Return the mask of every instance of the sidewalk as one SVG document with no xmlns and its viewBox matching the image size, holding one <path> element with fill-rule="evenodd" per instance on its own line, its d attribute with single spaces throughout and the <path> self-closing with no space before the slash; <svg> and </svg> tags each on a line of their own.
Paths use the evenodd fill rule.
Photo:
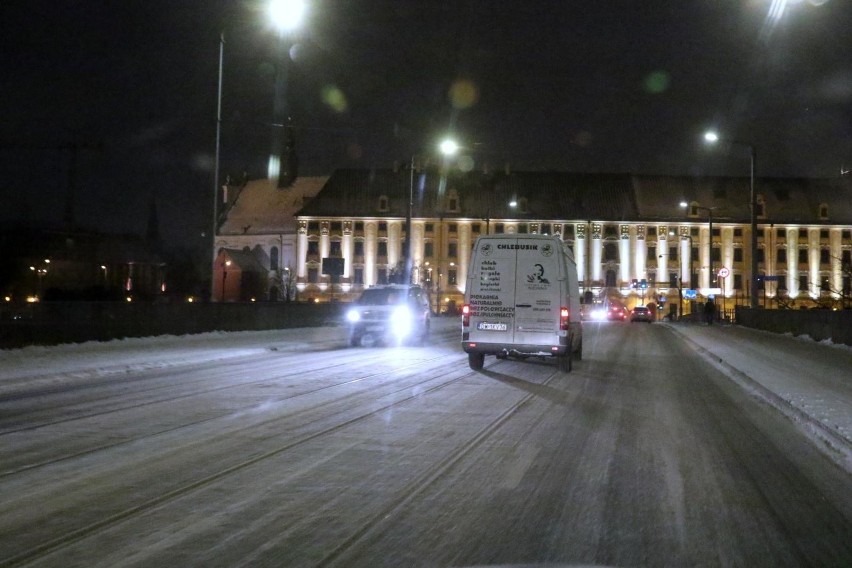
<svg viewBox="0 0 852 568">
<path fill-rule="evenodd" d="M 808 338 L 776 334 L 729 324 L 662 323 L 690 344 L 712 364 L 757 396 L 761 397 L 790 418 L 804 427 L 805 432 L 834 450 L 836 461 L 848 471 L 852 471 L 852 347 L 814 342 Z"/>
</svg>

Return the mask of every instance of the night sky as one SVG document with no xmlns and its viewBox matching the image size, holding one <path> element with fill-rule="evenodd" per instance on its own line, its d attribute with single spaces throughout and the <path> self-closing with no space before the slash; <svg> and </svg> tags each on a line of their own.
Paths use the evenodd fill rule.
<svg viewBox="0 0 852 568">
<path fill-rule="evenodd" d="M 488 0 L 308 0 L 308 15 L 298 32 L 290 36 L 287 98 L 296 133 L 300 175 L 329 174 L 338 167 L 387 167 L 433 149 L 441 135 L 450 132 L 474 154 L 475 166 L 512 164 L 513 169 L 748 176 L 748 150 L 736 145 L 710 150 L 700 142 L 707 127 L 757 147 L 758 176 L 831 177 L 852 166 L 852 5 L 846 0 L 713 0 L 496 2 Z M 77 145 L 75 218 L 81 227 L 144 234 L 149 201 L 156 196 L 163 237 L 188 249 L 209 244 L 214 163 L 219 36 L 225 34 L 221 175 L 264 177 L 271 137 L 274 71 L 281 43 L 267 20 L 263 1 L 174 0 L 116 1 L 7 0 L 0 6 L 2 57 L 0 144 L 4 224 L 61 225 L 69 183 L 70 145 Z"/>
</svg>

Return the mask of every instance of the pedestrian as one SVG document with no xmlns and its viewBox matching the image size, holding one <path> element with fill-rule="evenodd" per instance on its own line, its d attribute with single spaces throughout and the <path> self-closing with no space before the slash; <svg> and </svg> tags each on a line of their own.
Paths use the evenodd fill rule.
<svg viewBox="0 0 852 568">
<path fill-rule="evenodd" d="M 704 306 L 704 314 L 705 320 L 708 325 L 712 325 L 715 315 L 715 305 L 712 299 L 708 299 Z"/>
</svg>

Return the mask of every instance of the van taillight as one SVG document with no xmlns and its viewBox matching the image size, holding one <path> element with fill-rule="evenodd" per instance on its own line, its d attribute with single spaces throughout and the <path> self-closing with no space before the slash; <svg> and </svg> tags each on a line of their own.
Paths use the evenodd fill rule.
<svg viewBox="0 0 852 568">
<path fill-rule="evenodd" d="M 569 325 L 570 313 L 569 308 L 565 307 L 560 307 L 560 330 L 569 330 Z"/>
<path fill-rule="evenodd" d="M 469 326 L 470 316 L 470 305 L 465 303 L 462 307 L 462 324 L 465 328 Z"/>
</svg>

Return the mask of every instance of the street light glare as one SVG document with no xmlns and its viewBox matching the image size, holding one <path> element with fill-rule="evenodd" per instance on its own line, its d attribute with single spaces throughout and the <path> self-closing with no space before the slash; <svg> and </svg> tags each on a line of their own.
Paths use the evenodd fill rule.
<svg viewBox="0 0 852 568">
<path fill-rule="evenodd" d="M 717 133 L 713 131 L 709 131 L 704 134 L 704 138 L 706 142 L 710 143 L 714 143 L 718 141 L 719 137 Z"/>
<path fill-rule="evenodd" d="M 305 4 L 303 0 L 271 0 L 268 6 L 270 17 L 274 26 L 281 32 L 291 31 L 297 27 L 301 22 L 306 10 Z"/>
<path fill-rule="evenodd" d="M 447 139 L 442 141 L 439 147 L 441 152 L 445 155 L 454 155 L 459 149 L 458 145 L 453 139 Z"/>
</svg>

